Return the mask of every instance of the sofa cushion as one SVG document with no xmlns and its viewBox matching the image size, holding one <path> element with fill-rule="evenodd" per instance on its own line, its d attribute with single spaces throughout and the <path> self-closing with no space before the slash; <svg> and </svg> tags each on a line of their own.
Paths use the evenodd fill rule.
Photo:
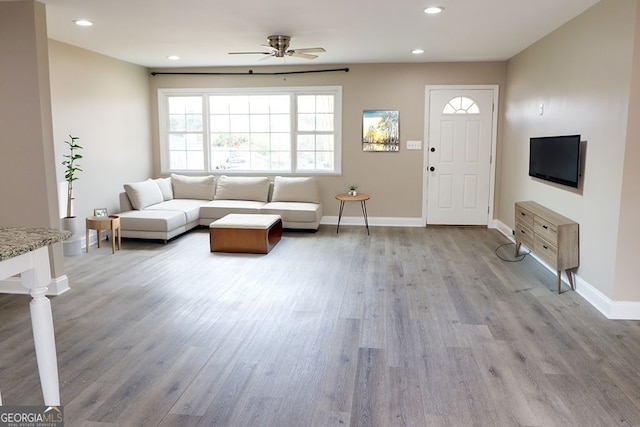
<svg viewBox="0 0 640 427">
<path fill-rule="evenodd" d="M 261 209 L 265 206 L 264 202 L 241 200 L 215 200 L 203 205 L 200 209 L 200 216 L 201 222 L 206 224 L 208 220 L 212 221 L 223 217 L 229 214 L 253 214 L 262 213 Z"/>
<path fill-rule="evenodd" d="M 124 188 L 133 208 L 137 210 L 143 209 L 151 205 L 159 203 L 163 201 L 163 196 L 158 186 L 154 181 L 149 179 L 149 180 L 136 183 L 124 184 Z"/>
<path fill-rule="evenodd" d="M 320 203 L 320 198 L 317 179 L 314 177 L 286 177 L 276 176 L 274 181 L 273 194 L 271 200 L 273 202 L 301 202 Z"/>
<path fill-rule="evenodd" d="M 222 175 L 218 177 L 216 189 L 215 200 L 235 200 L 258 201 L 265 202 L 268 200 L 269 186 L 270 186 L 268 177 L 231 177 Z"/>
<path fill-rule="evenodd" d="M 131 211 L 119 213 L 122 230 L 150 231 L 155 232 L 169 232 L 180 227 L 184 227 L 186 223 L 186 217 L 184 213 L 179 211 L 153 210 L 146 209 L 141 211 Z"/>
<path fill-rule="evenodd" d="M 168 201 L 147 207 L 146 211 L 162 210 L 169 211 L 177 211 L 185 214 L 187 224 L 199 220 L 200 210 L 201 206 L 207 203 L 206 201 L 194 199 L 175 199 Z"/>
<path fill-rule="evenodd" d="M 322 209 L 320 204 L 299 202 L 272 202 L 267 204 L 261 209 L 261 213 L 266 214 L 271 214 L 280 215 L 283 221 L 284 222 L 303 223 L 307 222 L 312 223 L 319 223 L 322 216 Z"/>
<path fill-rule="evenodd" d="M 176 199 L 190 199 L 213 200 L 215 191 L 215 180 L 213 176 L 195 177 L 173 174 L 171 176 L 171 180 L 173 188 L 173 197 Z"/>
<path fill-rule="evenodd" d="M 172 200 L 174 198 L 172 185 L 171 178 L 167 177 L 168 178 L 162 178 L 154 179 L 160 190 L 163 196 L 164 201 Z"/>
</svg>

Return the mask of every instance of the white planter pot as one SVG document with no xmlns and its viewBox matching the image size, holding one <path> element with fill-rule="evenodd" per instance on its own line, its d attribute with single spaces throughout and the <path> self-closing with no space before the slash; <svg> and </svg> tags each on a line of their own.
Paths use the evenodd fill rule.
<svg viewBox="0 0 640 427">
<path fill-rule="evenodd" d="M 74 235 L 77 233 L 78 229 L 77 217 L 66 217 L 61 219 L 61 228 L 64 230 L 69 231 Z"/>
</svg>

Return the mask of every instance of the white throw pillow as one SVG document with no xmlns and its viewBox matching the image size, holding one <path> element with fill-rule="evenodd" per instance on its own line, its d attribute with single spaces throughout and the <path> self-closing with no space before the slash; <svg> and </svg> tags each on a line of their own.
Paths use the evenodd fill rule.
<svg viewBox="0 0 640 427">
<path fill-rule="evenodd" d="M 266 202 L 268 200 L 269 186 L 269 179 L 266 177 L 231 177 L 222 175 L 218 177 L 215 198 L 215 200 L 237 200 L 260 201 Z"/>
<path fill-rule="evenodd" d="M 157 184 L 153 180 L 149 179 L 150 180 L 134 183 L 124 184 L 124 188 L 133 208 L 137 210 L 140 210 L 152 205 L 163 202 L 163 196 Z"/>
<path fill-rule="evenodd" d="M 318 183 L 316 177 L 286 177 L 276 176 L 274 182 L 273 194 L 271 200 L 274 202 L 301 202 L 320 203 L 320 197 Z"/>
<path fill-rule="evenodd" d="M 175 199 L 190 199 L 213 200 L 215 191 L 215 181 L 214 176 L 194 177 L 172 174 L 171 178 L 173 189 L 173 195 Z"/>
<path fill-rule="evenodd" d="M 158 186 L 163 196 L 164 201 L 172 200 L 174 198 L 172 185 L 170 176 L 166 178 L 160 178 L 153 180 Z"/>
</svg>

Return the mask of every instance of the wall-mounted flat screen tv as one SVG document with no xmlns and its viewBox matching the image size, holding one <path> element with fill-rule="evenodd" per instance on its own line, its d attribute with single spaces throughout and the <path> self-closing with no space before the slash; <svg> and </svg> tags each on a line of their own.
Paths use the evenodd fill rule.
<svg viewBox="0 0 640 427">
<path fill-rule="evenodd" d="M 576 188 L 578 188 L 580 173 L 580 135 L 569 135 L 567 136 L 537 137 L 530 138 L 530 151 L 529 176 Z"/>
</svg>

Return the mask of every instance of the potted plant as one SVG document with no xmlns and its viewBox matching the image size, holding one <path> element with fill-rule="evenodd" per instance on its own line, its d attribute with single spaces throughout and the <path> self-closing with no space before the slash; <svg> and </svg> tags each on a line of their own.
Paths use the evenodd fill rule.
<svg viewBox="0 0 640 427">
<path fill-rule="evenodd" d="M 349 196 L 357 196 L 357 190 L 358 186 L 353 184 L 352 185 L 348 185 L 349 192 L 348 193 Z"/>
<path fill-rule="evenodd" d="M 77 173 L 82 171 L 79 164 L 75 162 L 83 157 L 78 151 L 84 147 L 77 144 L 79 137 L 69 135 L 70 140 L 64 142 L 67 144 L 69 152 L 62 156 L 66 159 L 61 163 L 65 167 L 64 178 L 67 183 L 67 200 L 66 215 L 63 219 L 63 228 L 70 231 L 75 234 L 76 230 L 75 221 L 75 217 L 72 213 L 73 189 L 73 184 L 78 178 Z"/>
</svg>

